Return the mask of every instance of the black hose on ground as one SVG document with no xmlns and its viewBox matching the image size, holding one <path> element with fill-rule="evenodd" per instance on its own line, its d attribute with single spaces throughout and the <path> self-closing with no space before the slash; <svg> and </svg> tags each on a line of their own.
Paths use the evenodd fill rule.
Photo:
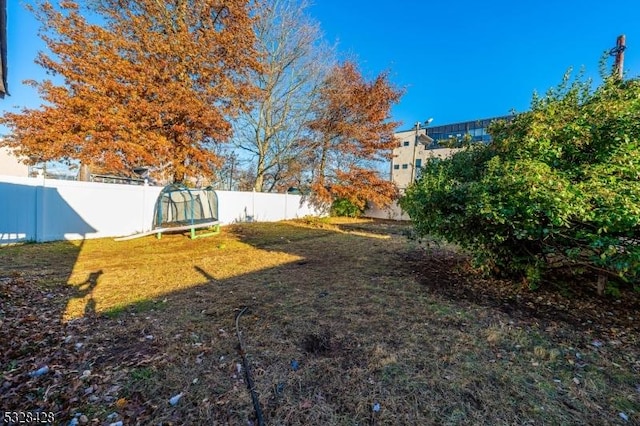
<svg viewBox="0 0 640 426">
<path fill-rule="evenodd" d="M 250 371 L 248 362 L 243 347 L 239 327 L 239 322 L 240 318 L 249 307 L 244 307 L 238 314 L 235 321 L 237 338 L 238 338 L 238 351 L 241 356 L 247 384 L 247 387 L 250 392 L 258 424 L 258 426 L 265 426 L 263 415 L 258 396 L 255 390 L 254 383 Z"/>
</svg>

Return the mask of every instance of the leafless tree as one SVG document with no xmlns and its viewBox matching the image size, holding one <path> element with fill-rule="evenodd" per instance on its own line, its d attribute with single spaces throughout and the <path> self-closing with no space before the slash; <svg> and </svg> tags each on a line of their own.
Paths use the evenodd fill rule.
<svg viewBox="0 0 640 426">
<path fill-rule="evenodd" d="M 263 70 L 253 75 L 255 85 L 262 89 L 262 96 L 253 104 L 253 108 L 234 123 L 234 143 L 241 152 L 241 157 L 250 159 L 255 177 L 253 189 L 257 191 L 271 191 L 285 189 L 303 180 L 302 176 L 308 168 L 304 167 L 306 146 L 303 142 L 306 138 L 306 124 L 311 118 L 312 106 L 317 98 L 319 88 L 334 64 L 334 49 L 323 43 L 319 25 L 306 15 L 307 1 L 274 0 L 263 4 L 255 28 Z"/>
</svg>

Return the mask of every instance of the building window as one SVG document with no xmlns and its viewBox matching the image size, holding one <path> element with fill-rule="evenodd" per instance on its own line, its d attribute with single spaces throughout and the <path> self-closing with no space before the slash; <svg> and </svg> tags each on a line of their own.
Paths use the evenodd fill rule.
<svg viewBox="0 0 640 426">
<path fill-rule="evenodd" d="M 407 169 L 408 168 L 408 164 L 402 164 L 402 169 Z"/>
<path fill-rule="evenodd" d="M 415 163 L 415 167 L 417 168 L 421 168 L 421 165 L 422 159 L 416 159 Z"/>
<path fill-rule="evenodd" d="M 396 170 L 400 169 L 399 168 L 399 165 L 398 164 L 394 164 L 393 168 Z"/>
<path fill-rule="evenodd" d="M 409 146 L 410 142 L 408 141 L 404 141 L 403 145 L 405 146 Z"/>
</svg>

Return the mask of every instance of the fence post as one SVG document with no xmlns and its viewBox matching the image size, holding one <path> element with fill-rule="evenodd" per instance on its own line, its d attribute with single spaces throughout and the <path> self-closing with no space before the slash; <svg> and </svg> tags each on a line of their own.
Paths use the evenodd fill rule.
<svg viewBox="0 0 640 426">
<path fill-rule="evenodd" d="M 43 242 L 45 237 L 45 192 L 46 194 L 45 185 L 45 180 L 43 176 L 42 184 L 35 185 L 35 242 Z"/>
<path fill-rule="evenodd" d="M 142 195 L 141 216 L 141 232 L 146 232 L 145 214 L 146 212 L 146 197 L 147 187 L 148 185 L 146 180 L 146 178 L 142 188 Z"/>
</svg>

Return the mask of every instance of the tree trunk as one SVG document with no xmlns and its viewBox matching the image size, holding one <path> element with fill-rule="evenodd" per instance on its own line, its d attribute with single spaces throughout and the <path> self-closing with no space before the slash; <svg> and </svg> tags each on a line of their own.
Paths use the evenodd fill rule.
<svg viewBox="0 0 640 426">
<path fill-rule="evenodd" d="M 253 190 L 257 192 L 261 192 L 263 191 L 264 179 L 264 167 L 259 161 L 256 170 L 256 176 L 253 188 Z"/>
<path fill-rule="evenodd" d="M 173 175 L 173 183 L 183 183 L 185 178 L 185 175 L 183 171 L 175 171 Z"/>
<path fill-rule="evenodd" d="M 597 288 L 598 295 L 602 296 L 606 287 L 606 285 L 608 281 L 608 277 L 604 275 L 598 275 Z"/>
<path fill-rule="evenodd" d="M 317 181 L 320 186 L 325 187 L 325 171 L 327 159 L 327 153 L 329 145 L 329 141 L 325 138 L 322 149 L 321 154 L 318 170 L 318 176 Z"/>
<path fill-rule="evenodd" d="M 85 163 L 81 163 L 78 176 L 78 180 L 81 181 L 90 181 L 91 179 L 91 169 L 90 165 Z"/>
</svg>

